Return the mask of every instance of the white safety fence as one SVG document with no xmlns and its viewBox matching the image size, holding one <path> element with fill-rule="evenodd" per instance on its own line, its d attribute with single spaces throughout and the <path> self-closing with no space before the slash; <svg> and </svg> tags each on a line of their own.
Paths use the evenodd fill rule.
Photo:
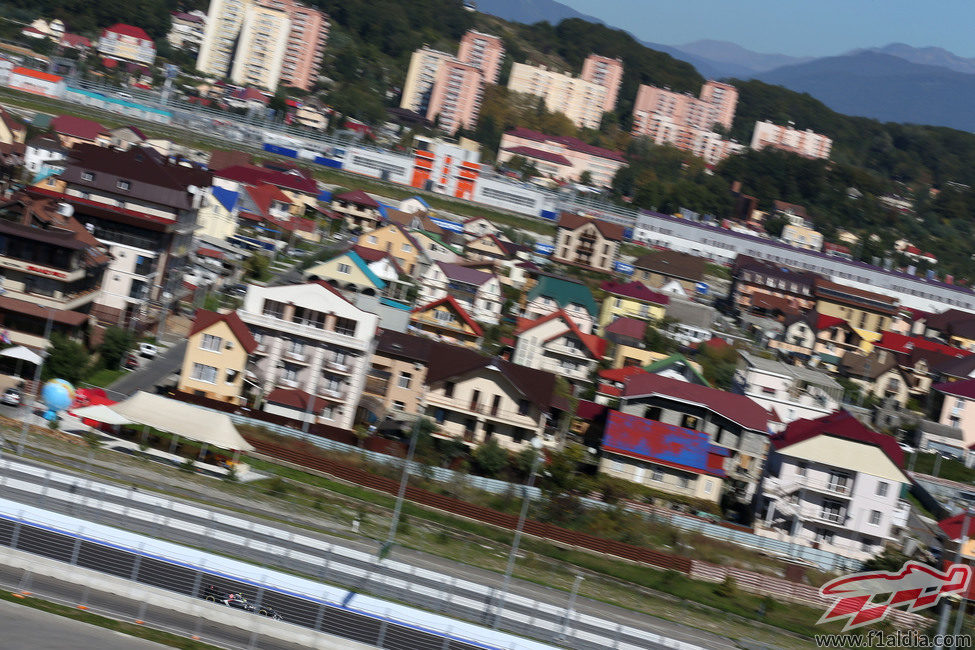
<svg viewBox="0 0 975 650">
<path fill-rule="evenodd" d="M 393 597 L 400 601 L 421 603 L 432 609 L 489 620 L 498 606 L 498 590 L 493 587 L 385 558 L 377 566 L 375 556 L 362 551 L 163 497 L 5 459 L 0 460 L 0 487 L 5 494 L 32 493 L 61 508 L 114 523 L 143 522 L 163 536 L 226 551 L 240 548 L 237 554 L 271 558 L 289 567 L 302 568 L 303 572 Z M 508 593 L 499 626 L 524 635 L 581 648 L 618 648 L 622 650 L 659 647 L 693 650 L 699 647 L 642 629 L 575 612 L 567 612 L 565 607 Z M 356 594 L 350 602 L 356 604 L 365 596 Z M 164 541 L 165 549 L 182 548 Z M 16 478 L 15 473 L 33 478 Z"/>
</svg>

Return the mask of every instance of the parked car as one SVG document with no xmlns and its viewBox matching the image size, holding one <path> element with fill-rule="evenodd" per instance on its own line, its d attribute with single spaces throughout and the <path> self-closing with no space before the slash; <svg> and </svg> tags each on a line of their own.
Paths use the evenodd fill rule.
<svg viewBox="0 0 975 650">
<path fill-rule="evenodd" d="M 134 354 L 129 354 L 126 358 L 123 365 L 125 369 L 132 370 L 139 368 L 139 362 L 138 357 Z"/>
<path fill-rule="evenodd" d="M 7 388 L 4 392 L 2 396 L 0 396 L 0 402 L 9 406 L 20 406 L 22 399 L 22 394 L 17 388 Z"/>
<path fill-rule="evenodd" d="M 150 359 L 155 358 L 158 353 L 158 346 L 148 343 L 139 343 L 139 355 Z"/>
</svg>

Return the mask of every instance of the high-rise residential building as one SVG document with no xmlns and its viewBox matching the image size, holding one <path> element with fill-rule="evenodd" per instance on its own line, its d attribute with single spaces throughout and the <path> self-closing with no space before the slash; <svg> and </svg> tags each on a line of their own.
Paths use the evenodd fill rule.
<svg viewBox="0 0 975 650">
<path fill-rule="evenodd" d="M 232 66 L 235 47 L 251 0 L 211 0 L 208 12 L 204 37 L 201 43 L 196 66 L 200 71 L 222 77 L 229 77 Z"/>
<path fill-rule="evenodd" d="M 284 12 L 290 20 L 290 30 L 288 34 L 284 59 L 281 69 L 280 83 L 305 90 L 310 90 L 316 81 L 323 58 L 329 35 L 330 25 L 328 15 L 318 10 L 306 6 L 293 0 L 257 0 L 258 4 Z"/>
<path fill-rule="evenodd" d="M 452 133 L 461 128 L 473 127 L 478 119 L 484 84 L 494 84 L 499 76 L 504 53 L 503 45 L 499 37 L 469 30 L 462 38 L 457 56 L 425 47 L 414 52 L 404 85 L 400 107 L 422 114 L 432 121 L 439 117 L 438 123 L 442 129 Z"/>
<path fill-rule="evenodd" d="M 765 121 L 756 122 L 750 146 L 753 150 L 760 150 L 766 147 L 770 147 L 795 153 L 810 158 L 828 159 L 833 141 L 826 136 L 814 132 L 810 130 L 800 131 L 791 123 L 787 126 L 781 126 Z"/>
<path fill-rule="evenodd" d="M 623 70 L 622 60 L 618 58 L 612 58 L 594 54 L 590 54 L 586 59 L 583 65 L 581 78 L 604 87 L 606 89 L 603 104 L 603 112 L 609 112 L 614 110 L 622 80 Z"/>
<path fill-rule="evenodd" d="M 274 91 L 279 83 L 309 90 L 317 78 L 329 32 L 329 22 L 326 14 L 291 0 L 212 0 L 207 17 L 206 29 L 197 62 L 197 68 L 210 74 L 229 77 L 235 82 L 262 86 Z"/>
<path fill-rule="evenodd" d="M 647 136 L 657 144 L 669 144 L 704 158 L 709 163 L 716 163 L 728 155 L 743 149 L 741 145 L 723 139 L 714 129 L 719 126 L 726 130 L 730 129 L 734 117 L 738 94 L 737 89 L 730 85 L 708 80 L 703 86 L 699 98 L 653 86 L 640 85 L 634 106 L 632 134 L 636 136 Z"/>
<path fill-rule="evenodd" d="M 504 45 L 499 37 L 471 30 L 465 33 L 460 42 L 457 58 L 459 61 L 480 69 L 484 77 L 484 82 L 488 84 L 496 84 L 499 77 L 504 54 Z"/>
<path fill-rule="evenodd" d="M 622 77 L 622 61 L 591 54 L 584 63 L 582 75 L 577 77 L 541 66 L 534 66 L 518 63 L 513 65 L 509 79 L 508 87 L 511 91 L 530 94 L 543 98 L 548 111 L 564 113 L 578 128 L 599 128 L 603 113 L 614 109 Z"/>
<path fill-rule="evenodd" d="M 420 114 L 426 115 L 437 72 L 441 63 L 453 59 L 453 55 L 424 46 L 413 53 L 404 84 L 400 107 Z"/>
<path fill-rule="evenodd" d="M 242 28 L 239 35 L 230 77 L 235 83 L 266 88 L 275 91 L 279 83 L 290 27 L 290 20 L 284 12 L 254 3 L 247 7 Z"/>
<path fill-rule="evenodd" d="M 427 110 L 427 120 L 437 121 L 440 128 L 449 133 L 454 133 L 460 128 L 473 128 L 476 124 L 483 95 L 483 76 L 480 70 L 473 66 L 453 60 L 440 63 Z"/>
</svg>

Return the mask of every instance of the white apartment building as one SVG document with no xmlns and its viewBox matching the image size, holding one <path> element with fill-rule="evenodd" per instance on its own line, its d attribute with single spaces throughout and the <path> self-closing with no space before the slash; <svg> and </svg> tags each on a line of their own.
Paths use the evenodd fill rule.
<svg viewBox="0 0 975 650">
<path fill-rule="evenodd" d="M 509 78 L 508 87 L 511 91 L 530 94 L 540 97 L 544 100 L 547 110 L 565 114 L 577 127 L 596 129 L 599 125 L 610 95 L 615 93 L 614 89 L 595 82 L 544 67 L 518 63 L 514 63 Z"/>
<path fill-rule="evenodd" d="M 861 560 L 868 559 L 881 551 L 884 545 L 895 540 L 900 529 L 906 525 L 911 506 L 900 497 L 910 480 L 903 471 L 903 455 L 895 438 L 869 430 L 845 410 L 817 419 L 796 421 L 771 439 L 772 447 L 761 488 L 762 526 L 757 527 L 760 534 L 818 548 Z"/>
<path fill-rule="evenodd" d="M 300 391 L 311 405 L 318 422 L 348 429 L 352 427 L 375 347 L 379 317 L 358 308 L 325 283 L 314 282 L 306 284 L 272 287 L 249 286 L 243 305 L 237 312 L 259 345 L 248 360 L 245 381 L 256 388 L 266 400 L 266 411 L 301 419 L 306 409 L 285 405 L 275 394 L 295 395 L 293 391 Z"/>
<path fill-rule="evenodd" d="M 795 153 L 809 158 L 828 159 L 831 150 L 832 142 L 830 138 L 807 129 L 803 131 L 796 129 L 791 122 L 786 126 L 781 126 L 765 121 L 758 121 L 755 125 L 750 146 L 752 150 L 760 150 L 767 147 L 771 147 Z"/>
<path fill-rule="evenodd" d="M 230 76 L 235 83 L 258 86 L 275 92 L 279 82 L 291 25 L 288 15 L 283 11 L 254 4 L 250 4 L 245 11 L 245 18 L 239 35 Z"/>
<path fill-rule="evenodd" d="M 200 71 L 220 77 L 229 76 L 233 63 L 233 55 L 236 41 L 244 22 L 251 0 L 211 0 L 209 7 L 204 35 L 199 52 L 196 66 Z"/>
<path fill-rule="evenodd" d="M 539 319 L 522 324 L 515 332 L 516 340 L 513 358 L 514 363 L 541 370 L 545 370 L 567 378 L 571 381 L 589 382 L 597 365 L 604 355 L 606 348 L 606 341 L 598 336 L 590 334 L 584 334 L 566 312 L 559 310 Z"/>
<path fill-rule="evenodd" d="M 499 322 L 503 300 L 499 278 L 494 274 L 481 271 L 457 264 L 436 261 L 420 278 L 420 290 L 416 304 L 427 304 L 450 295 L 479 323 L 495 324 Z"/>
<path fill-rule="evenodd" d="M 843 393 L 843 387 L 825 373 L 810 369 L 756 356 L 740 351 L 740 362 L 735 378 L 738 390 L 766 409 L 775 412 L 781 422 L 787 424 L 796 420 L 820 417 L 834 412 L 840 405 Z"/>
</svg>

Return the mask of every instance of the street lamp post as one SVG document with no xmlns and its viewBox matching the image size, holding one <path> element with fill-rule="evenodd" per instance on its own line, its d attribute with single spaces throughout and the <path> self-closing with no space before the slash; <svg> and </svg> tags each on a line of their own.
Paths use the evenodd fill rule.
<svg viewBox="0 0 975 650">
<path fill-rule="evenodd" d="M 42 370 L 46 356 L 46 350 L 42 350 L 40 354 L 42 360 L 35 366 L 33 400 L 23 417 L 21 433 L 17 449 L 17 455 L 22 456 L 24 452 L 31 413 L 36 404 L 37 398 L 40 393 L 40 380 Z M 54 310 L 47 306 L 47 320 L 45 326 L 44 341 L 49 343 L 53 324 L 53 318 Z"/>
<path fill-rule="evenodd" d="M 574 612 L 575 603 L 577 598 L 579 587 L 581 583 L 584 579 L 584 575 L 580 574 L 576 574 L 563 620 L 559 637 L 564 638 L 566 632 L 571 618 Z"/>
<path fill-rule="evenodd" d="M 532 440 L 532 446 L 536 453 L 528 480 L 523 488 L 523 504 L 516 528 L 512 546 L 508 559 L 498 606 L 492 625 L 492 629 L 497 629 L 503 613 L 513 571 L 525 521 L 527 516 L 531 500 L 531 493 L 542 456 L 540 451 L 542 444 L 541 437 L 536 435 Z"/>
<path fill-rule="evenodd" d="M 406 488 L 408 484 L 409 471 L 413 460 L 417 443 L 422 415 L 418 414 L 411 429 L 411 435 L 407 455 L 405 459 L 393 515 L 387 539 L 381 548 L 380 555 L 388 552 L 394 542 L 401 514 Z"/>
</svg>

